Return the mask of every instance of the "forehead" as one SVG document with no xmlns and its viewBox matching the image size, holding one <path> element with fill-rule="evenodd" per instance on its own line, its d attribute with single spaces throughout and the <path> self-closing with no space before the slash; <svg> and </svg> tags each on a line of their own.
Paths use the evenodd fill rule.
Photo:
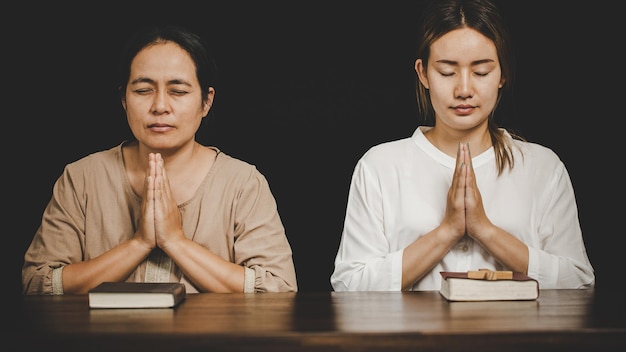
<svg viewBox="0 0 626 352">
<path fill-rule="evenodd" d="M 166 42 L 164 43 L 158 43 L 150 45 L 140 50 L 131 62 L 131 76 L 141 76 L 168 75 L 186 77 L 195 77 L 195 65 L 189 53 L 173 42 Z"/>
<path fill-rule="evenodd" d="M 449 32 L 440 37 L 431 44 L 430 51 L 430 59 L 434 61 L 447 60 L 458 62 L 469 62 L 487 59 L 497 61 L 497 50 L 493 41 L 474 29 L 468 28 L 461 28 Z"/>
</svg>

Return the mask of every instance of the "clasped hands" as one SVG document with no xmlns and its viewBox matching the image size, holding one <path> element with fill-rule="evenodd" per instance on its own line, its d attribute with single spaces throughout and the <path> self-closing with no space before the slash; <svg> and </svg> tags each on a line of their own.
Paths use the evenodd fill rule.
<svg viewBox="0 0 626 352">
<path fill-rule="evenodd" d="M 149 153 L 149 164 L 144 184 L 142 210 L 137 231 L 135 235 L 139 237 L 152 248 L 158 247 L 163 248 L 169 240 L 184 237 L 182 229 L 182 220 L 177 203 L 172 193 L 165 169 L 162 156 L 158 153 Z M 457 239 L 461 239 L 465 234 L 478 240 L 481 227 L 492 225 L 487 217 L 484 209 L 481 195 L 477 185 L 468 143 L 459 143 L 457 153 L 455 169 L 451 185 L 447 195 L 447 204 L 443 222 L 448 224 Z"/>
<path fill-rule="evenodd" d="M 162 157 L 160 153 L 150 153 L 148 167 L 146 174 L 142 198 L 141 214 L 135 236 L 148 245 L 151 249 L 157 247 L 164 249 L 169 241 L 176 239 L 184 238 L 182 227 L 182 218 L 175 198 L 172 193 Z"/>
<path fill-rule="evenodd" d="M 478 188 L 473 167 L 469 145 L 468 143 L 459 143 L 456 160 L 456 165 L 451 185 L 448 192 L 446 209 L 442 224 L 447 224 L 447 227 L 452 229 L 453 235 L 458 241 L 466 234 L 470 237 L 480 241 L 481 230 L 492 225 L 485 212 L 483 205 L 481 194 Z"/>
</svg>

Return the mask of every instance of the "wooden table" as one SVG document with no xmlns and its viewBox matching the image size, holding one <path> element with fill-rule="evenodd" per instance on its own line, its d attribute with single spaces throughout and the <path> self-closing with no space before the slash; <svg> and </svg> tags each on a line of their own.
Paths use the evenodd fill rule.
<svg viewBox="0 0 626 352">
<path fill-rule="evenodd" d="M 603 293 L 593 290 L 542 290 L 537 301 L 488 302 L 448 302 L 436 292 L 322 292 L 235 294 L 188 294 L 186 300 L 175 309 L 89 309 L 87 295 L 43 296 L 23 296 L 19 305 L 20 321 L 12 335 L 22 350 L 91 351 L 282 351 L 482 351 L 626 351 L 626 320 L 624 300 L 618 293 Z"/>
</svg>

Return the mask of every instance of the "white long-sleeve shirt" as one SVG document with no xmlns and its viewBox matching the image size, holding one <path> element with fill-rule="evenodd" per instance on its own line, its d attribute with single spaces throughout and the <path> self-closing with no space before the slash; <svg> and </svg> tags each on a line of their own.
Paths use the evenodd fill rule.
<svg viewBox="0 0 626 352">
<path fill-rule="evenodd" d="M 411 137 L 374 146 L 364 154 L 355 167 L 350 186 L 343 232 L 330 281 L 334 291 L 400 291 L 402 279 L 402 258 L 404 248 L 439 225 L 444 215 L 447 196 L 456 160 L 439 150 L 426 139 L 423 133 L 428 127 L 418 127 Z M 493 148 L 471 158 L 486 212 L 492 223 L 517 237 L 529 247 L 528 275 L 537 279 L 541 289 L 560 288 L 586 288 L 595 286 L 595 276 L 584 245 L 573 187 L 565 166 L 552 150 L 538 144 L 514 140 L 515 165 L 512 170 L 506 170 L 498 177 Z M 414 284 L 411 290 L 439 290 L 441 281 L 439 271 L 465 271 L 485 268 L 493 270 L 508 270 L 477 243 L 465 235 L 430 272 Z"/>
</svg>

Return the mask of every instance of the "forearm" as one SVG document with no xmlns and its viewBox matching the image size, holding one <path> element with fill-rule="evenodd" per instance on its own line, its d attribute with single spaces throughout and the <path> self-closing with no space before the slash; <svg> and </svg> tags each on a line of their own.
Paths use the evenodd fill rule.
<svg viewBox="0 0 626 352">
<path fill-rule="evenodd" d="M 86 293 L 92 288 L 104 281 L 121 281 L 127 278 L 149 254 L 151 249 L 136 240 L 132 239 L 124 242 L 99 256 L 90 260 L 70 264 L 64 267 L 63 272 L 63 293 Z"/>
<path fill-rule="evenodd" d="M 428 233 L 420 237 L 404 249 L 402 263 L 402 289 L 404 290 L 411 287 L 415 282 L 419 280 L 431 271 L 434 266 L 440 262 L 458 240 L 449 229 L 443 226 L 439 226 Z"/>
<path fill-rule="evenodd" d="M 527 273 L 529 260 L 529 253 L 527 245 L 517 238 L 504 230 L 496 226 L 492 226 L 487 230 L 481 231 L 481 236 L 473 238 L 498 261 L 510 270 L 525 273 Z"/>
<path fill-rule="evenodd" d="M 161 249 L 172 259 L 183 272 L 187 278 L 197 286 L 200 292 L 244 292 L 244 277 L 245 267 L 228 261 L 220 257 L 201 245 L 186 238 L 182 238 L 175 241 L 169 241 L 167 247 Z"/>
</svg>

